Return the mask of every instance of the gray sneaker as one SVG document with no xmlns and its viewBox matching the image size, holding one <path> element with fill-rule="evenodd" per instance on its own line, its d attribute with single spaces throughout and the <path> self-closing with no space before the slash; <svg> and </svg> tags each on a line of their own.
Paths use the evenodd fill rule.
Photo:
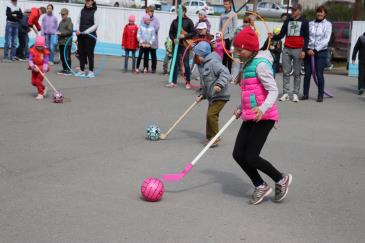
<svg viewBox="0 0 365 243">
<path fill-rule="evenodd" d="M 275 184 L 275 202 L 279 202 L 283 200 L 286 196 L 288 192 L 289 187 L 292 181 L 292 175 L 290 174 L 286 174 L 288 175 L 283 175 L 283 179 L 278 183 Z"/>
<path fill-rule="evenodd" d="M 262 202 L 264 198 L 270 195 L 272 191 L 272 188 L 270 187 L 265 183 L 264 184 L 258 187 L 255 187 L 255 189 L 253 193 L 252 198 L 249 202 L 254 205 L 256 205 Z"/>
<path fill-rule="evenodd" d="M 6 58 L 5 60 L 4 58 L 2 62 L 5 63 L 11 63 L 12 61 L 11 60 Z"/>
</svg>

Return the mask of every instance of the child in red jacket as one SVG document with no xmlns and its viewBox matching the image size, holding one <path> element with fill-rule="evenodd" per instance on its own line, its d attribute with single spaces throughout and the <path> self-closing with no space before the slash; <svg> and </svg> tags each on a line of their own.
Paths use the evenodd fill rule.
<svg viewBox="0 0 365 243">
<path fill-rule="evenodd" d="M 29 51 L 29 69 L 32 70 L 32 85 L 36 87 L 37 87 L 38 93 L 37 97 L 35 98 L 38 100 L 42 100 L 45 96 L 47 92 L 47 88 L 43 85 L 43 75 L 38 71 L 40 70 L 44 73 L 48 72 L 49 70 L 49 64 L 48 66 L 50 52 L 49 51 L 45 44 L 45 37 L 43 36 L 37 36 L 35 40 L 35 44 L 34 45 Z"/>
<path fill-rule="evenodd" d="M 128 66 L 129 53 L 131 52 L 132 56 L 132 70 L 135 70 L 136 66 L 136 60 L 135 55 L 138 45 L 137 37 L 138 27 L 135 23 L 135 17 L 136 16 L 133 15 L 129 16 L 129 22 L 124 28 L 122 40 L 122 48 L 125 49 L 125 59 L 124 72 L 127 72 Z"/>
</svg>

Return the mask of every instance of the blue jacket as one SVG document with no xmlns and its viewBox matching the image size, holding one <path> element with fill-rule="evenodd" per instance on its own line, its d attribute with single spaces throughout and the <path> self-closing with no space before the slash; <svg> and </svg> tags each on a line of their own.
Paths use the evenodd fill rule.
<svg viewBox="0 0 365 243">
<path fill-rule="evenodd" d="M 140 45 L 143 44 L 148 44 L 152 46 L 153 43 L 156 39 L 156 34 L 155 30 L 152 26 L 150 23 L 150 25 L 146 25 L 144 22 L 139 28 L 137 34 L 137 39 Z"/>
</svg>

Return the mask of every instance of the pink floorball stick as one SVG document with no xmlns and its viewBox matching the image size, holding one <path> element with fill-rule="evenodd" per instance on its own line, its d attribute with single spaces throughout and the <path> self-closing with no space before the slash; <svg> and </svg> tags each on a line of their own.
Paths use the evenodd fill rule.
<svg viewBox="0 0 365 243">
<path fill-rule="evenodd" d="M 233 122 L 235 119 L 236 121 L 236 115 L 233 115 L 230 119 L 221 129 L 210 141 L 204 148 L 194 159 L 191 163 L 188 164 L 182 172 L 175 174 L 166 174 L 162 175 L 162 178 L 166 181 L 178 181 L 182 179 L 193 167 L 204 154 L 212 145 L 223 133 Z"/>
<path fill-rule="evenodd" d="M 148 178 L 144 180 L 141 186 L 141 193 L 143 197 L 146 201 L 154 202 L 158 201 L 163 197 L 164 191 L 164 185 L 162 181 L 160 179 L 156 178 Z"/>
</svg>

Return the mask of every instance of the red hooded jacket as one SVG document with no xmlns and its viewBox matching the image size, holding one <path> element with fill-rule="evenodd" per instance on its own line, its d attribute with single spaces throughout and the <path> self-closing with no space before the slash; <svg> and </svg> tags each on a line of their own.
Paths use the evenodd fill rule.
<svg viewBox="0 0 365 243">
<path fill-rule="evenodd" d="M 31 12 L 28 19 L 28 24 L 31 28 L 34 24 L 39 32 L 41 30 L 41 26 L 39 24 L 40 13 L 39 8 L 35 8 L 35 7 L 31 9 Z"/>
<path fill-rule="evenodd" d="M 123 33 L 122 42 L 122 47 L 125 49 L 132 50 L 136 50 L 138 46 L 137 34 L 138 30 L 138 26 L 135 24 L 127 24 L 124 29 Z"/>
</svg>

